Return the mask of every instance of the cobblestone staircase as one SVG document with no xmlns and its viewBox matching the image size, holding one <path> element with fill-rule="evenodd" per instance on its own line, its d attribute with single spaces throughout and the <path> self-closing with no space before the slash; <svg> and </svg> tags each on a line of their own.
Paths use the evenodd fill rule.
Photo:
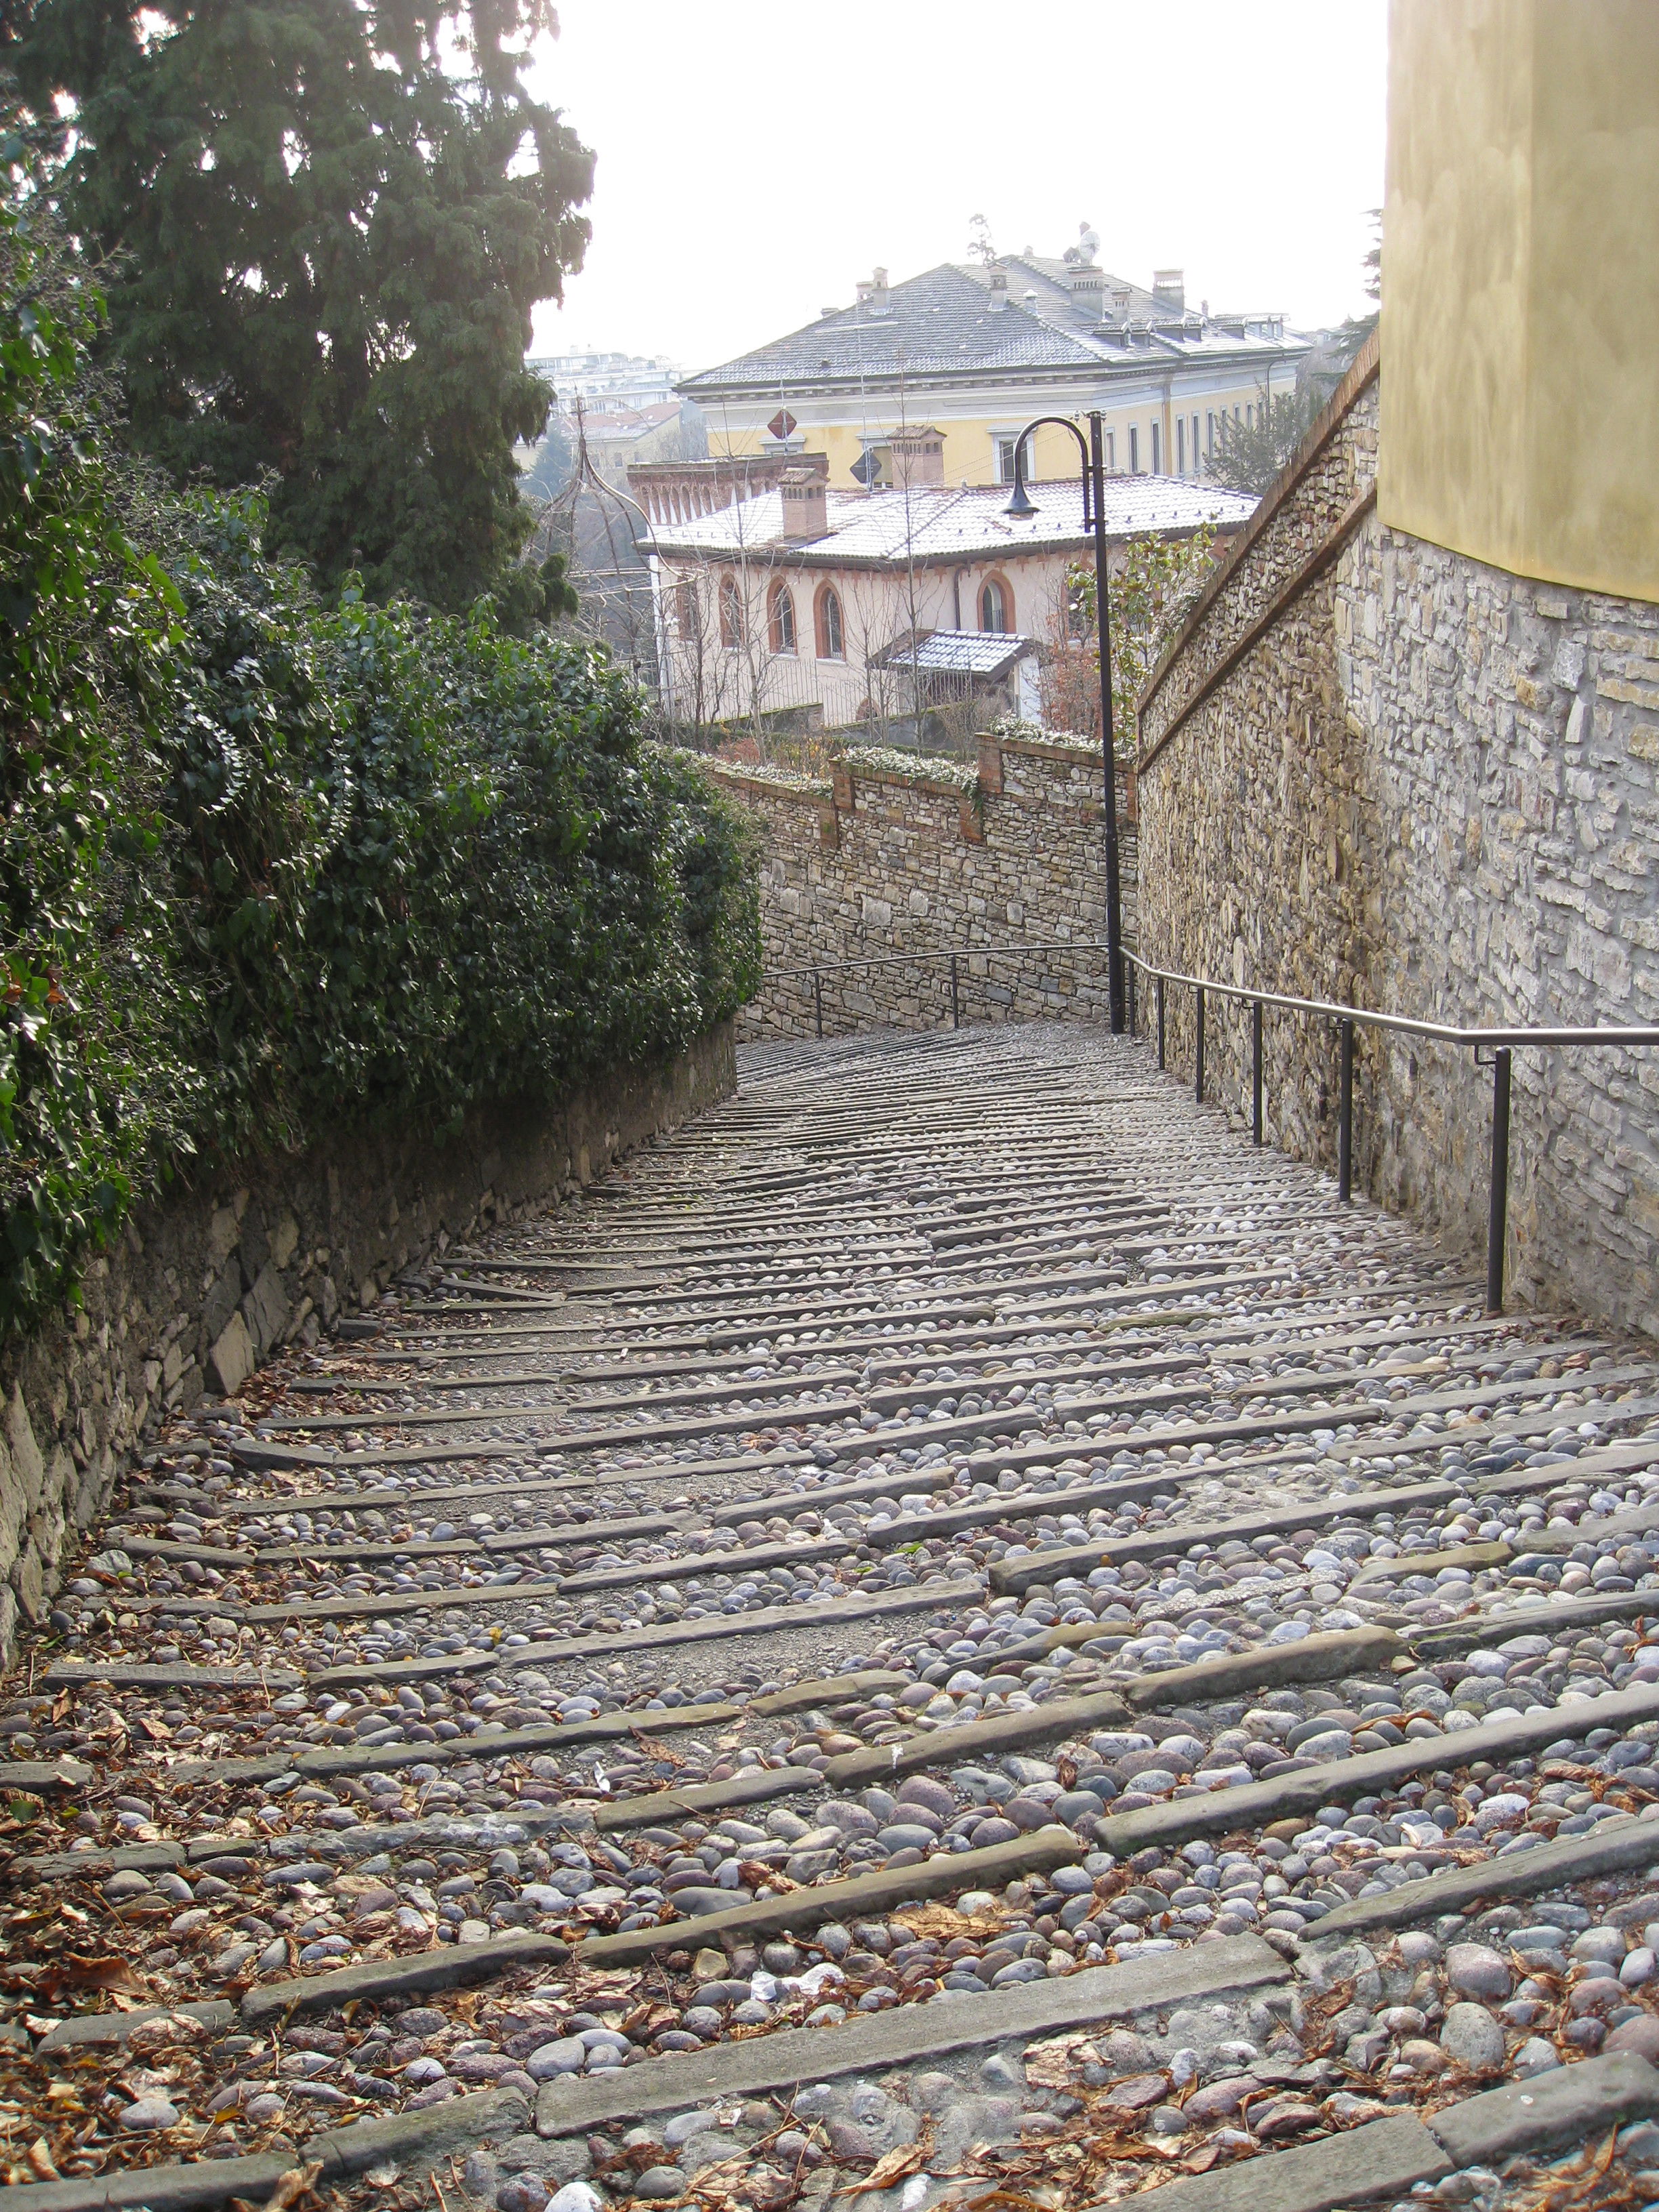
<svg viewBox="0 0 1659 2212">
<path fill-rule="evenodd" d="M 308 2203 L 589 2212 L 613 2204 L 1082 2207 L 1149 2193 L 1158 2212 L 1382 2203 L 1638 2205 L 1659 2197 L 1659 1376 L 1652 1352 L 1549 1316 L 1486 1317 L 1472 1282 L 1412 1231 L 1229 1133 L 1130 1045 L 1078 1025 L 752 1048 L 738 1096 L 542 1223 L 453 1252 L 319 1354 L 295 1352 L 157 1442 L 20 1660 L 1 1721 L 8 1860 L 0 1977 L 9 2181 L 19 2209 Z"/>
</svg>

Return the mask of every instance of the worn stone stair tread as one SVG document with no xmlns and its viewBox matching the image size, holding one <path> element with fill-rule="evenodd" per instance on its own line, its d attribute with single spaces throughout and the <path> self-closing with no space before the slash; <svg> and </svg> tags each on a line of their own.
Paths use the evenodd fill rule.
<svg viewBox="0 0 1659 2212">
<path fill-rule="evenodd" d="M 1213 1546 L 1235 1538 L 1248 1542 L 1255 1536 L 1409 1510 L 1413 1505 L 1437 1505 L 1472 1492 L 1469 1481 L 1449 1478 L 1382 1486 L 1351 1493 L 1328 1493 L 1324 1498 L 1203 1522 L 1175 1523 L 1148 1534 L 1034 1552 L 1024 1558 L 993 1562 L 988 1571 L 993 1591 L 1017 1593 L 1098 1565 L 1178 1553 L 1201 1541 Z M 1511 1471 L 1506 1480 L 1510 1493 L 1559 1487 L 1577 1479 L 1571 1470 L 1577 1462 L 1548 1468 Z M 1047 1504 L 1085 1494 L 1081 1485 L 1067 1491 L 1047 1493 Z M 1659 1438 L 1645 1449 L 1645 1464 L 1659 1462 Z M 1650 1594 L 1659 1607 L 1659 1591 Z M 1201 1471 L 1213 1473 L 1210 1462 Z"/>
<path fill-rule="evenodd" d="M 594 1826 L 601 1833 L 657 1824 L 666 1819 L 696 1817 L 708 1812 L 724 1812 L 784 1796 L 812 1793 L 824 1789 L 823 1772 L 818 1766 L 787 1763 L 780 1768 L 759 1767 L 739 1771 L 723 1782 L 679 1786 L 666 1784 L 660 1790 L 599 1803 L 592 1807 Z"/>
<path fill-rule="evenodd" d="M 1398 1558 L 1369 1560 L 1352 1579 L 1348 1586 L 1351 1590 L 1366 1583 L 1404 1579 L 1420 1574 L 1433 1575 L 1443 1567 L 1467 1567 L 1474 1571 L 1505 1565 L 1516 1556 L 1513 1547 L 1504 1540 L 1471 1542 L 1427 1553 L 1401 1553 Z"/>
<path fill-rule="evenodd" d="M 661 1560 L 636 1560 L 619 1568 L 586 1570 L 564 1577 L 557 1587 L 568 1593 L 629 1588 L 639 1583 L 683 1578 L 687 1575 L 738 1571 L 805 1560 L 826 1560 L 843 1557 L 858 1547 L 855 1537 L 802 1537 L 732 1551 L 688 1553 Z"/>
<path fill-rule="evenodd" d="M 237 2018 L 236 2007 L 223 1999 L 167 2005 L 140 2007 L 130 2012 L 76 2013 L 59 2021 L 35 2046 L 36 2055 L 42 2057 L 68 2049 L 119 2045 L 129 2039 L 135 2027 L 153 2018 L 182 2015 L 193 2019 L 210 2033 L 220 2033 L 231 2030 Z"/>
<path fill-rule="evenodd" d="M 864 1409 L 860 1399 L 849 1398 L 799 1407 L 781 1400 L 775 1411 L 714 1413 L 671 1422 L 647 1422 L 619 1427 L 550 1431 L 541 1448 L 562 1452 L 633 1446 L 637 1443 L 672 1442 L 772 1426 L 823 1425 L 833 1420 L 856 1419 Z M 422 1425 L 461 1425 L 473 1422 L 512 1419 L 529 1427 L 538 1422 L 554 1424 L 568 1420 L 570 1409 L 562 1404 L 542 1407 L 512 1408 L 452 1409 L 410 1415 L 370 1413 L 359 1417 L 330 1415 L 280 1420 L 270 1425 L 273 1432 L 384 1429 Z M 253 1464 L 246 1448 L 238 1454 L 247 1464 Z M 795 1384 L 798 1390 L 812 1388 L 809 1379 Z M 428 1457 L 452 1447 L 438 1447 Z"/>
<path fill-rule="evenodd" d="M 1659 1819 L 1627 1814 L 1603 1821 L 1586 1834 L 1538 1843 L 1528 1850 L 1498 1855 L 1470 1865 L 1448 1869 L 1417 1881 L 1401 1884 L 1383 1895 L 1355 1899 L 1322 1916 L 1303 1940 L 1318 1944 L 1342 1940 L 1370 1929 L 1409 1927 L 1477 1906 L 1644 1869 L 1659 1863 Z"/>
<path fill-rule="evenodd" d="M 266 1416 L 261 1432 L 273 1434 L 467 1424 L 545 1416 L 566 1419 L 577 1413 L 622 1412 L 661 1405 L 716 1403 L 738 1396 L 775 1395 L 782 1400 L 807 1389 L 856 1383 L 857 1376 L 842 1366 L 824 1372 L 709 1386 L 696 1390 L 638 1393 L 630 1397 L 593 1397 L 556 1403 L 522 1402 L 483 1407 L 371 1410 L 356 1413 L 328 1413 Z M 465 1387 L 480 1389 L 504 1387 L 495 1378 L 476 1378 Z"/>
<path fill-rule="evenodd" d="M 179 1843 L 167 1841 L 88 1850 L 17 1854 L 5 1863 L 4 1873 L 9 1878 L 54 1882 L 80 1879 L 101 1879 L 112 1872 L 128 1869 L 146 1873 L 161 1872 L 185 1863 L 186 1847 Z"/>
<path fill-rule="evenodd" d="M 921 1732 L 904 1741 L 832 1757 L 824 1769 L 825 1778 L 838 1788 L 868 1785 L 890 1774 L 910 1773 L 921 1766 L 950 1762 L 959 1765 L 1004 1755 L 1024 1745 L 1127 1720 L 1129 1710 L 1121 1691 L 1115 1688 L 1080 1696 L 1052 1698 L 1027 1710 L 1011 1711 L 977 1721 Z"/>
<path fill-rule="evenodd" d="M 1076 1455 L 1084 1443 L 1127 1452 L 1202 1441 L 1230 1441 L 1360 1421 L 1362 1415 L 1393 1421 L 1406 1408 L 1391 1404 L 1375 1407 L 1328 1409 L 1318 1414 L 1298 1414 L 1250 1425 L 1226 1424 L 1219 1430 L 1198 1425 L 1097 1439 L 1063 1439 L 981 1457 L 970 1462 L 969 1480 L 983 1479 L 986 1472 L 1053 1463 Z M 1382 1441 L 1358 1437 L 1341 1446 L 1347 1458 L 1389 1455 L 1458 1443 L 1519 1439 L 1563 1425 L 1563 1416 L 1556 1408 L 1542 1412 Z M 1659 1411 L 1659 1398 L 1644 1399 L 1626 1406 L 1594 1402 L 1570 1410 L 1587 1419 L 1646 1419 Z M 1504 1478 L 1486 1477 L 1474 1494 L 1502 1491 Z"/>
<path fill-rule="evenodd" d="M 9 2212 L 202 2212 L 238 2198 L 261 2203 L 295 2164 L 320 2160 L 319 2186 L 343 2183 L 387 2160 L 414 2160 L 518 2132 L 530 2121 L 530 2106 L 516 2090 L 491 2089 L 459 2096 L 414 2112 L 356 2123 L 345 2129 L 312 2135 L 298 2154 L 292 2148 L 246 2156 L 136 2167 L 69 2180 L 15 2185 L 5 2192 Z"/>
<path fill-rule="evenodd" d="M 536 2130 L 545 2137 L 579 2133 L 619 2119 L 689 2109 L 719 2100 L 789 2090 L 802 2084 L 911 2064 L 1014 2039 L 1084 2028 L 1132 2016 L 1149 2006 L 1188 2002 L 1285 1983 L 1291 1976 L 1285 1960 L 1260 1938 L 1243 1936 L 1191 1948 L 1158 1959 L 1094 1968 L 998 1991 L 906 2006 L 822 2027 L 787 2029 L 641 2063 L 608 2075 L 569 2077 L 544 2085 L 537 2099 Z"/>
<path fill-rule="evenodd" d="M 1093 1847 L 1068 1829 L 1056 1824 L 1044 1826 L 1010 1842 L 963 1852 L 940 1852 L 914 1865 L 809 1886 L 719 1911 L 609 1936 L 586 1938 L 576 1948 L 577 1963 L 593 1966 L 631 1962 L 662 1950 L 714 1944 L 724 1937 L 750 1938 L 851 1917 L 884 1915 L 908 1899 L 923 1899 L 978 1887 L 1000 1887 L 1019 1876 L 1078 1862 Z"/>
<path fill-rule="evenodd" d="M 0 1795 L 9 1790 L 33 1793 L 49 1790 L 84 1788 L 96 1778 L 96 1769 L 70 1757 L 63 1756 L 52 1760 L 0 1760 Z"/>
<path fill-rule="evenodd" d="M 775 1447 L 763 1453 L 744 1453 L 725 1460 L 653 1462 L 611 1473 L 539 1476 L 519 1481 L 446 1485 L 413 1491 L 402 1486 L 373 1490 L 276 1492 L 255 1498 L 227 1498 L 215 1502 L 215 1512 L 222 1517 L 351 1509 L 419 1502 L 452 1504 L 471 1499 L 487 1501 L 546 1495 L 584 1495 L 622 1481 L 632 1485 L 669 1481 L 692 1474 L 717 1476 L 818 1464 L 810 1447 Z M 199 1494 L 178 1485 L 135 1484 L 134 1496 L 166 1502 L 200 1502 Z M 300 1468 L 331 1469 L 387 1464 L 386 1455 L 371 1454 L 366 1457 L 305 1459 Z"/>
<path fill-rule="evenodd" d="M 1227 1699 L 1237 1692 L 1363 1674 L 1389 1665 L 1406 1650 L 1398 1634 L 1387 1627 L 1367 1626 L 1354 1630 L 1319 1632 L 1280 1645 L 1266 1644 L 1175 1668 L 1137 1675 L 1121 1689 L 1130 1708 L 1139 1711 Z"/>
<path fill-rule="evenodd" d="M 559 1938 L 531 1930 L 516 1929 L 476 1944 L 456 1942 L 395 1958 L 368 1960 L 345 1967 L 256 1984 L 243 1995 L 240 2008 L 245 2022 L 256 2023 L 293 2011 L 313 2011 L 363 1999 L 379 2000 L 460 1986 L 471 1982 L 491 1979 L 518 1966 L 556 1965 L 570 1955 L 569 1946 Z"/>
<path fill-rule="evenodd" d="M 1465 1767 L 1484 1759 L 1496 1766 L 1561 1739 L 1579 1738 L 1602 1726 L 1622 1731 L 1659 1717 L 1659 1686 L 1571 1700 L 1561 1706 L 1314 1765 L 1267 1780 L 1179 1796 L 1128 1814 L 1105 1814 L 1095 1826 L 1102 1847 L 1123 1858 L 1153 1844 L 1163 1845 L 1239 1831 L 1259 1830 L 1279 1820 L 1368 1793 L 1385 1791 L 1426 1770 Z"/>
<path fill-rule="evenodd" d="M 1426 2126 L 1413 2113 L 1363 2122 L 1359 2126 L 1287 2149 L 1267 2150 L 1197 2175 L 1150 2184 L 1134 2193 L 1149 2206 L 1153 2195 L 1164 2200 L 1150 2212 L 1345 2212 L 1347 2207 L 1413 2194 L 1418 2184 L 1435 2183 L 1453 2171 L 1453 2162 Z"/>
<path fill-rule="evenodd" d="M 537 1642 L 526 1646 L 374 1664 L 346 1665 L 321 1671 L 309 1679 L 316 1688 L 379 1681 L 415 1680 L 435 1675 L 500 1669 L 623 1651 L 632 1653 L 677 1644 L 799 1626 L 854 1625 L 885 1614 L 981 1601 L 985 1593 L 982 1581 L 920 1583 L 914 1587 L 861 1596 L 852 1595 L 816 1605 L 759 1608 L 738 1613 L 657 1624 L 642 1630 Z"/>
<path fill-rule="evenodd" d="M 535 1724 L 435 1742 L 401 1741 L 384 1745 L 323 1747 L 250 1759 L 183 1763 L 169 1771 L 173 1778 L 192 1782 L 256 1782 L 293 1771 L 307 1778 L 395 1771 L 403 1765 L 465 1764 L 485 1754 L 491 1759 L 729 1724 L 750 1713 L 769 1717 L 902 1686 L 910 1678 L 877 1668 L 844 1678 L 823 1678 L 738 1704 L 710 1702 L 654 1711 L 623 1711 L 580 1722 Z"/>
<path fill-rule="evenodd" d="M 1463 2099 L 1431 2114 L 1427 2124 L 1455 2167 L 1499 2166 L 1513 2157 L 1583 2139 L 1600 2138 L 1613 2129 L 1659 2112 L 1659 2071 L 1634 2052 L 1618 2052 L 1588 2059 Z"/>
<path fill-rule="evenodd" d="M 1659 1587 L 1571 1600 L 1544 1595 L 1510 1607 L 1466 1616 L 1447 1624 L 1412 1631 L 1413 1648 L 1425 1659 L 1460 1656 L 1463 1651 L 1501 1643 L 1516 1635 L 1536 1632 L 1547 1626 L 1553 1638 L 1609 1621 L 1659 1617 Z"/>
<path fill-rule="evenodd" d="M 35 1678 L 43 1690 L 56 1690 L 96 1685 L 134 1688 L 291 1689 L 301 1686 L 306 1678 L 302 1674 L 273 1668 L 253 1671 L 245 1668 L 194 1665 L 187 1662 L 149 1663 L 120 1661 L 57 1661 Z"/>
</svg>

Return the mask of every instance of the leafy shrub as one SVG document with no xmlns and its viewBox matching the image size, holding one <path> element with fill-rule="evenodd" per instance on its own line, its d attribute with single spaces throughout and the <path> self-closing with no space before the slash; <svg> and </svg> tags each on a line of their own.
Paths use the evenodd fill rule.
<svg viewBox="0 0 1659 2212">
<path fill-rule="evenodd" d="M 755 870 L 742 828 L 690 759 L 645 744 L 639 694 L 599 647 L 509 634 L 488 599 L 463 617 L 368 603 L 352 584 L 325 607 L 301 569 L 267 556 L 258 497 L 174 496 L 118 456 L 106 406 L 85 365 L 98 307 L 60 245 L 35 236 L 15 207 L 0 226 L 0 678 L 3 678 L 0 1050 L 0 1326 L 26 1322 L 70 1282 L 76 1259 L 189 1158 L 297 1147 L 343 1121 L 418 1121 L 437 1133 L 483 1098 L 547 1103 L 598 1070 L 664 1057 L 732 1012 L 757 986 L 760 946 Z"/>
</svg>

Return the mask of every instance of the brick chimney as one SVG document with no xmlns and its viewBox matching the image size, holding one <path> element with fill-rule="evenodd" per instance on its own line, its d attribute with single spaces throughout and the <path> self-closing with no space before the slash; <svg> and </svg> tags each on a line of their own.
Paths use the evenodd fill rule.
<svg viewBox="0 0 1659 2212">
<path fill-rule="evenodd" d="M 1185 313 L 1184 272 L 1180 268 L 1154 270 L 1152 289 L 1159 305 L 1177 313 Z"/>
<path fill-rule="evenodd" d="M 793 467 L 786 471 L 780 480 L 782 539 L 791 542 L 805 542 L 827 535 L 827 490 L 825 476 L 816 469 Z"/>
<path fill-rule="evenodd" d="M 892 432 L 889 440 L 894 485 L 899 489 L 944 484 L 942 432 L 932 425 Z"/>
<path fill-rule="evenodd" d="M 1000 265 L 994 265 L 988 272 L 988 306 L 992 311 L 1000 311 L 1007 307 L 1009 296 L 1006 269 Z"/>
</svg>

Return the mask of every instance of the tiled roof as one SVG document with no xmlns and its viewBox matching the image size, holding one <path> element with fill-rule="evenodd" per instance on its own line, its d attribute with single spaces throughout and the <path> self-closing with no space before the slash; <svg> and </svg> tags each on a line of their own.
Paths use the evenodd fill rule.
<svg viewBox="0 0 1659 2212">
<path fill-rule="evenodd" d="M 1108 276 L 1106 292 L 1129 291 L 1128 315 L 1140 328 L 1139 342 L 1131 345 L 1072 306 L 1065 264 L 1036 257 L 1007 259 L 1008 306 L 992 308 L 987 272 L 977 265 L 942 264 L 890 288 L 884 313 L 873 313 L 867 302 L 827 314 L 805 328 L 683 381 L 676 390 L 704 401 L 733 391 L 765 392 L 827 383 L 878 382 L 897 376 L 988 375 L 1024 369 L 1079 369 L 1243 353 L 1273 356 L 1301 350 L 1300 340 L 1243 335 L 1175 309 L 1150 292 Z"/>
<path fill-rule="evenodd" d="M 768 559 L 823 566 L 879 566 L 899 560 L 944 560 L 1080 547 L 1089 541 L 1083 527 L 1081 485 L 1074 479 L 1027 486 L 1036 511 L 1024 519 L 1006 514 L 1011 489 L 1006 485 L 865 491 L 830 488 L 826 494 L 827 532 L 813 540 L 782 542 L 781 498 L 775 489 L 687 522 L 660 526 L 653 532 L 649 550 L 716 557 L 763 550 Z M 1105 482 L 1105 514 L 1109 538 L 1189 531 L 1207 521 L 1224 528 L 1241 526 L 1257 505 L 1254 496 L 1185 478 L 1143 476 L 1110 476 Z"/>
</svg>

